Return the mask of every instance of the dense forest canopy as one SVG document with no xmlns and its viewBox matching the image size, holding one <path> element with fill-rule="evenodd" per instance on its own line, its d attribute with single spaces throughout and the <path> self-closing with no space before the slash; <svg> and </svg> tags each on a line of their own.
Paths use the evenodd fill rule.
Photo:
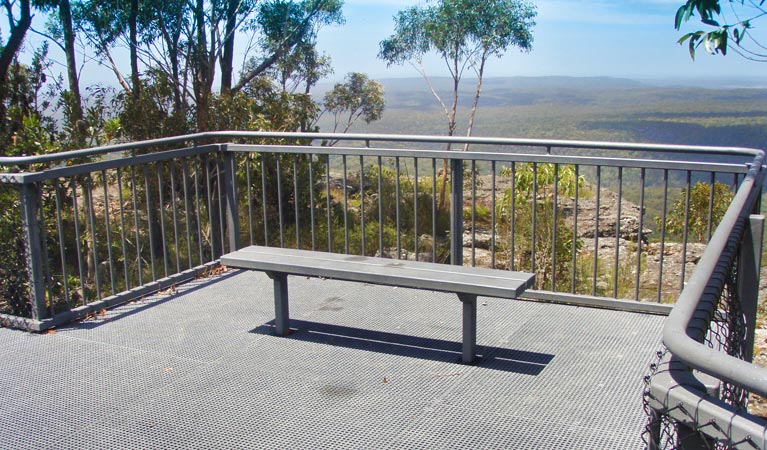
<svg viewBox="0 0 767 450">
<path fill-rule="evenodd" d="M 5 155 L 54 151 L 106 143 L 118 138 L 135 140 L 217 129 L 309 130 L 321 112 L 321 106 L 310 99 L 310 92 L 320 79 L 332 72 L 330 57 L 317 51 L 317 35 L 319 28 L 344 24 L 341 0 L 209 0 L 151 2 L 140 0 L 17 0 L 3 3 L 2 9 L 9 26 L 4 36 L 0 36 L 0 110 L 0 147 Z M 114 77 L 97 86 L 82 86 L 81 73 L 97 65 L 108 67 Z M 58 46 L 65 56 L 65 69 L 59 75 L 49 55 L 50 46 Z M 25 38 L 33 33 L 46 38 L 38 49 L 25 46 Z M 235 61 L 235 39 L 246 44 L 242 64 Z M 26 147 L 31 141 L 36 148 Z"/>
</svg>

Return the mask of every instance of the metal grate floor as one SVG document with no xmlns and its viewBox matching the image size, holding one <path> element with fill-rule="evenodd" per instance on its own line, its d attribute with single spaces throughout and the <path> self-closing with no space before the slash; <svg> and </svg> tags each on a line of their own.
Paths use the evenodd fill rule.
<svg viewBox="0 0 767 450">
<path fill-rule="evenodd" d="M 230 272 L 218 278 L 187 283 L 172 296 L 156 297 L 108 311 L 105 316 L 39 336 L 0 328 L 0 393 L 0 448 L 487 448 L 552 449 L 641 448 L 643 375 L 658 346 L 663 317 L 559 305 L 480 298 L 478 329 L 481 363 L 471 366 L 460 365 L 461 305 L 454 295 L 297 277 L 290 278 L 292 335 L 285 339 L 270 335 L 273 305 L 271 280 L 257 272 Z"/>
</svg>

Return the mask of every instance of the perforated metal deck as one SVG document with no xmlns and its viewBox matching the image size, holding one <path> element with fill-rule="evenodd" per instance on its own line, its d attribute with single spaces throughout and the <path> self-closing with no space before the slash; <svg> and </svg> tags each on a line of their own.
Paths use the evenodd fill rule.
<svg viewBox="0 0 767 450">
<path fill-rule="evenodd" d="M 658 344 L 663 317 L 548 304 L 481 298 L 478 316 L 479 365 L 460 365 L 461 305 L 454 295 L 315 279 L 290 278 L 292 333 L 287 339 L 270 335 L 273 305 L 271 280 L 257 272 L 230 272 L 218 278 L 182 285 L 174 296 L 149 299 L 109 311 L 105 316 L 40 336 L 0 328 L 0 448 L 398 448 L 641 449 L 643 376 Z"/>
</svg>

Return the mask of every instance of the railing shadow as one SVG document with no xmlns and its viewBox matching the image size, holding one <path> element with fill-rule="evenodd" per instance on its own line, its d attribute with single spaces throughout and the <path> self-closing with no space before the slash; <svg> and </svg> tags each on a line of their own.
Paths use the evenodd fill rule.
<svg viewBox="0 0 767 450">
<path fill-rule="evenodd" d="M 291 319 L 291 333 L 285 338 L 333 346 L 436 361 L 460 364 L 462 345 L 458 342 L 349 327 L 301 320 Z M 555 355 L 489 346 L 478 346 L 478 358 L 474 364 L 483 368 L 527 375 L 539 375 L 553 359 Z M 270 321 L 252 330 L 254 334 L 274 335 L 274 321 Z"/>
<path fill-rule="evenodd" d="M 169 294 L 165 294 L 161 292 L 157 292 L 138 299 L 132 300 L 122 304 L 116 307 L 104 310 L 103 314 L 94 314 L 84 319 L 75 321 L 60 327 L 61 330 L 72 329 L 81 329 L 90 330 L 134 315 L 138 313 L 163 304 L 167 302 L 184 296 L 207 287 L 214 283 L 221 281 L 236 275 L 240 271 L 228 271 L 228 272 L 210 277 L 197 278 L 181 283 Z"/>
</svg>

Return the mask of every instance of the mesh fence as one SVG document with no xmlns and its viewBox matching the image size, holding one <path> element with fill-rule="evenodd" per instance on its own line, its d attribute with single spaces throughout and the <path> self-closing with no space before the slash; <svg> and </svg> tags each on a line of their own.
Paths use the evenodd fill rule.
<svg viewBox="0 0 767 450">
<path fill-rule="evenodd" d="M 698 330 L 704 344 L 713 349 L 740 359 L 745 359 L 747 350 L 747 324 L 738 294 L 736 281 L 738 277 L 737 251 L 743 227 L 736 227 L 741 233 L 734 232 L 720 261 L 719 277 L 713 276 L 710 284 L 711 292 L 720 291 L 719 295 L 712 295 L 701 300 L 697 314 L 707 316 L 707 326 L 705 330 Z M 650 388 L 654 376 L 667 367 L 663 363 L 669 360 L 669 351 L 664 346 L 656 355 L 656 359 L 650 366 L 649 374 L 645 378 L 644 407 L 647 417 L 643 438 L 647 449 L 665 449 L 700 448 L 725 449 L 736 448 L 739 443 L 731 440 L 719 440 L 710 438 L 712 427 L 718 427 L 715 421 L 704 423 L 696 422 L 694 428 L 680 424 L 671 417 L 675 409 L 684 408 L 684 405 L 669 405 L 662 399 L 654 398 Z M 720 380 L 713 391 L 700 391 L 700 396 L 709 400 L 722 402 L 740 411 L 746 411 L 748 406 L 748 392 L 738 386 Z M 682 411 L 687 417 L 696 418 L 695 411 Z M 652 405 L 665 404 L 664 409 L 656 410 Z M 722 434 L 721 428 L 717 428 L 718 434 Z"/>
</svg>

